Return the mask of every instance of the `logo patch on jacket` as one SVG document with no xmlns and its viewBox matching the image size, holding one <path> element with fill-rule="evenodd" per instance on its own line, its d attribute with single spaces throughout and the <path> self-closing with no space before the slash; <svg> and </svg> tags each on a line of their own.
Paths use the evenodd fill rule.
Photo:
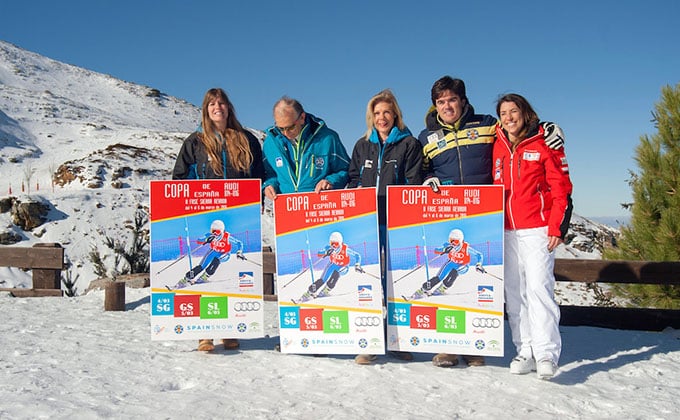
<svg viewBox="0 0 680 420">
<path fill-rule="evenodd" d="M 325 162 L 324 158 L 320 157 L 316 157 L 314 160 L 314 164 L 317 170 L 318 169 L 322 169 L 324 166 Z"/>
<path fill-rule="evenodd" d="M 427 136 L 428 143 L 437 143 L 443 136 L 443 130 L 439 130 L 434 132 L 433 132 Z"/>
<path fill-rule="evenodd" d="M 275 163 L 276 167 L 280 168 L 283 167 L 283 161 L 282 157 L 278 157 L 275 159 Z"/>
<path fill-rule="evenodd" d="M 530 161 L 539 161 L 540 159 L 540 152 L 536 151 L 525 151 L 523 154 L 523 160 Z"/>
<path fill-rule="evenodd" d="M 366 159 L 364 165 L 365 168 L 372 168 L 373 166 L 373 161 L 369 159 Z"/>
<path fill-rule="evenodd" d="M 499 158 L 498 157 L 494 163 L 494 180 L 499 180 L 501 179 L 502 171 L 501 159 Z"/>
<path fill-rule="evenodd" d="M 479 138 L 479 131 L 476 129 L 469 129 L 471 130 L 467 130 L 467 135 L 468 139 L 473 140 L 473 141 Z"/>
</svg>

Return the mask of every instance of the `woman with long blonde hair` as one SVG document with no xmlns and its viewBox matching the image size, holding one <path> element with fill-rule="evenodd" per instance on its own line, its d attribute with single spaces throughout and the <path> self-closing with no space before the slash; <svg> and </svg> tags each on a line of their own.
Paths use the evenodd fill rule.
<svg viewBox="0 0 680 420">
<path fill-rule="evenodd" d="M 388 185 L 419 185 L 423 182 L 421 169 L 423 160 L 422 147 L 404 123 L 402 113 L 395 96 L 389 89 L 385 89 L 372 97 L 368 102 L 366 110 L 366 122 L 367 130 L 361 138 L 355 143 L 349 167 L 349 182 L 347 188 L 370 187 L 377 187 L 377 203 L 379 227 L 379 239 L 381 255 L 385 255 L 386 239 L 386 191 Z M 372 364 L 376 355 L 360 354 L 355 357 L 356 364 Z M 390 356 L 403 360 L 412 360 L 413 356 L 408 352 L 390 351 Z M 384 296 L 386 300 L 386 269 L 383 256 L 381 266 L 381 280 Z"/>
</svg>

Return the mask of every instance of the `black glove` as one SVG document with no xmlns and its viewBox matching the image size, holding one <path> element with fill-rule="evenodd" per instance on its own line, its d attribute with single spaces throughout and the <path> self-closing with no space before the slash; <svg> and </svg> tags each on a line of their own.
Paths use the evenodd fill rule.
<svg viewBox="0 0 680 420">
<path fill-rule="evenodd" d="M 453 250 L 453 246 L 449 245 L 444 248 L 443 253 L 448 253 Z"/>
<path fill-rule="evenodd" d="M 478 272 L 485 273 L 486 273 L 486 271 L 482 265 L 481 263 L 477 263 L 475 267 L 475 268 Z"/>
<path fill-rule="evenodd" d="M 364 273 L 364 271 L 362 267 L 361 267 L 359 263 L 356 263 L 354 267 L 356 272 L 363 273 Z"/>
<path fill-rule="evenodd" d="M 237 251 L 236 255 L 237 259 L 246 260 L 246 258 L 243 254 L 241 250 Z"/>
</svg>

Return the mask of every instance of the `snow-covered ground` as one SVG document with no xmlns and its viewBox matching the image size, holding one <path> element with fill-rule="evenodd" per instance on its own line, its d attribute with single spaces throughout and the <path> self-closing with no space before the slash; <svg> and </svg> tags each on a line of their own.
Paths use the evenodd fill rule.
<svg viewBox="0 0 680 420">
<path fill-rule="evenodd" d="M 538 380 L 534 374 L 519 376 L 511 375 L 507 367 L 514 352 L 506 343 L 505 358 L 487 357 L 487 367 L 438 368 L 431 365 L 431 354 L 417 354 L 413 362 L 401 362 L 381 355 L 374 366 L 358 366 L 350 355 L 318 357 L 277 353 L 273 348 L 279 342 L 276 302 L 265 302 L 265 338 L 243 340 L 240 351 L 197 352 L 195 341 L 151 341 L 149 322 L 149 289 L 126 289 L 127 310 L 123 312 L 104 312 L 104 291 L 96 291 L 74 298 L 16 298 L 0 295 L 0 311 L 3 315 L 0 360 L 0 419 L 74 419 L 127 418 L 169 419 L 193 418 L 312 419 L 453 419 L 458 418 L 573 419 L 676 419 L 680 414 L 680 336 L 677 331 L 657 332 L 636 332 L 583 327 L 561 327 L 564 346 L 558 375 L 550 381 Z"/>
</svg>

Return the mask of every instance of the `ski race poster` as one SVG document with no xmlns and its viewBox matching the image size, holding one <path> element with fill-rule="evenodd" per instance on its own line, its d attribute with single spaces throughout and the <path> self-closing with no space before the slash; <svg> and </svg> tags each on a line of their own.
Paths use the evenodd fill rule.
<svg viewBox="0 0 680 420">
<path fill-rule="evenodd" d="M 492 185 L 474 186 L 442 186 L 437 193 L 427 186 L 388 186 L 388 210 L 387 349 L 414 352 L 494 356 L 503 356 L 504 343 L 503 244 L 503 187 Z"/>
<path fill-rule="evenodd" d="M 151 334 L 152 340 L 183 340 L 209 338 L 251 338 L 264 336 L 264 315 L 262 273 L 261 205 L 261 181 L 257 179 L 230 180 L 150 181 L 150 228 Z"/>
<path fill-rule="evenodd" d="M 276 239 L 277 288 L 279 305 L 280 347 L 282 353 L 315 354 L 385 354 L 377 217 L 375 188 L 354 189 L 278 195 L 274 203 Z"/>
</svg>

